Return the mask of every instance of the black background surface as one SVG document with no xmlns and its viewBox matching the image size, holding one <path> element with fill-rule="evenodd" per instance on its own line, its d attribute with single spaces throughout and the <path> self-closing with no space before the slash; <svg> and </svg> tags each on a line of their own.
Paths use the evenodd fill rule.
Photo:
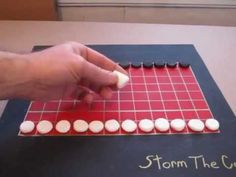
<svg viewBox="0 0 236 177">
<path fill-rule="evenodd" d="M 177 135 L 137 136 L 101 137 L 17 137 L 19 126 L 23 119 L 29 105 L 29 101 L 17 100 L 10 100 L 0 120 L 0 177 L 11 177 L 15 176 L 22 177 L 123 177 L 148 177 L 152 176 L 179 177 L 212 177 L 231 177 L 236 176 L 236 168 L 229 170 L 223 166 L 220 159 L 223 154 L 228 156 L 227 163 L 236 161 L 236 121 L 235 117 L 215 83 L 193 45 L 95 45 L 90 46 L 118 62 L 121 61 L 175 61 L 182 61 L 190 63 L 212 111 L 215 118 L 221 122 L 221 133 L 217 134 L 202 134 L 185 135 L 181 134 Z M 185 160 L 188 164 L 188 168 L 158 169 L 156 161 L 150 168 L 144 169 L 139 168 L 139 165 L 147 165 L 148 161 L 145 159 L 147 155 L 155 155 L 157 154 L 162 157 L 162 161 L 181 160 Z M 195 169 L 194 162 L 186 157 L 204 155 L 206 161 L 216 161 L 219 167 L 218 169 L 204 168 L 199 162 L 199 168 Z M 46 47 L 36 47 L 35 50 L 39 50 Z"/>
</svg>

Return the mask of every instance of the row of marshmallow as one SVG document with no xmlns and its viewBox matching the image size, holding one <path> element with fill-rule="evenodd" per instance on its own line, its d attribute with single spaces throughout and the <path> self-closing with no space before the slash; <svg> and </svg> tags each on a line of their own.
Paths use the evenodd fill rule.
<svg viewBox="0 0 236 177">
<path fill-rule="evenodd" d="M 199 119 L 192 119 L 187 122 L 182 119 L 176 119 L 169 121 L 164 118 L 159 118 L 153 121 L 149 119 L 143 119 L 138 122 L 138 124 L 133 120 L 129 119 L 125 120 L 120 124 L 117 120 L 113 119 L 107 120 L 104 124 L 102 121 L 96 120 L 92 121 L 88 124 L 85 120 L 79 119 L 73 122 L 73 128 L 76 132 L 81 133 L 85 132 L 89 130 L 94 133 L 99 133 L 105 128 L 109 132 L 113 133 L 118 131 L 121 127 L 125 132 L 130 133 L 134 132 L 138 128 L 142 131 L 147 133 L 153 131 L 154 127 L 158 132 L 167 132 L 170 128 L 175 131 L 180 132 L 185 129 L 186 125 L 193 131 L 198 132 L 202 132 L 206 126 L 206 128 L 212 131 L 217 131 L 219 128 L 219 122 L 215 119 L 208 119 L 204 122 Z M 36 126 L 38 133 L 42 134 L 46 134 L 50 132 L 53 128 L 52 122 L 45 120 L 40 121 L 36 124 L 32 121 L 27 120 L 21 123 L 20 127 L 20 131 L 24 134 L 30 133 L 34 130 Z M 67 120 L 61 120 L 56 123 L 55 128 L 57 132 L 62 133 L 68 133 L 71 128 L 71 123 Z"/>
</svg>

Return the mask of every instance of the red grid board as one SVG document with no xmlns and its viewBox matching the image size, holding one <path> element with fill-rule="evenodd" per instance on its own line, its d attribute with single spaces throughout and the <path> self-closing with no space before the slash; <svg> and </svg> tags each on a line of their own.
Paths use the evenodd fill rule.
<svg viewBox="0 0 236 177">
<path fill-rule="evenodd" d="M 77 133 L 72 128 L 68 133 L 64 134 L 59 133 L 55 130 L 55 126 L 58 121 L 66 119 L 70 121 L 72 125 L 75 120 L 82 119 L 88 122 L 88 123 L 94 120 L 99 120 L 103 122 L 110 119 L 117 119 L 120 123 L 127 119 L 132 119 L 137 123 L 142 119 L 147 118 L 154 120 L 158 118 L 163 117 L 170 121 L 177 118 L 181 118 L 187 122 L 191 119 L 197 118 L 205 122 L 206 119 L 213 118 L 212 113 L 205 98 L 203 93 L 191 68 L 182 68 L 178 67 L 174 68 L 133 68 L 131 67 L 126 70 L 128 71 L 130 78 L 129 84 L 119 91 L 113 93 L 112 99 L 108 100 L 104 100 L 100 98 L 90 105 L 83 103 L 78 100 L 59 100 L 47 102 L 40 102 L 36 101 L 31 103 L 25 117 L 25 120 L 31 120 L 36 124 L 41 120 L 50 120 L 54 126 L 54 130 L 47 134 L 49 136 L 59 136 L 63 135 L 74 136 L 113 135 L 123 135 L 128 134 L 121 129 L 115 133 L 108 133 L 105 129 L 101 132 L 95 134 L 88 130 L 86 133 Z M 195 133 L 187 127 L 181 132 L 176 132 L 172 129 L 164 133 L 165 134 L 188 134 Z M 41 136 L 35 129 L 32 133 L 26 134 L 19 132 L 19 135 L 34 136 Z M 141 135 L 146 134 L 139 129 L 132 133 L 134 135 Z M 163 134 L 161 133 L 155 129 L 147 134 Z M 206 129 L 201 133 L 213 133 L 205 128 Z"/>
</svg>

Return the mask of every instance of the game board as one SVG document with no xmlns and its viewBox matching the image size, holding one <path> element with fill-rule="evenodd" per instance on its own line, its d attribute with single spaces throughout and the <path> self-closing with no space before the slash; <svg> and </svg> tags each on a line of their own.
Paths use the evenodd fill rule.
<svg viewBox="0 0 236 177">
<path fill-rule="evenodd" d="M 220 133 L 210 133 L 205 130 L 201 133 L 188 132 L 189 130 L 178 133 L 171 132 L 166 133 L 152 132 L 153 136 L 145 136 L 150 134 L 145 133 L 139 136 L 140 132 L 136 132 L 132 133 L 133 136 L 123 136 L 122 132 L 115 134 L 120 136 L 87 136 L 88 132 L 83 136 L 74 135 L 70 136 L 53 136 L 55 131 L 51 132 L 50 136 L 18 136 L 19 130 L 19 126 L 24 119 L 28 112 L 32 112 L 29 101 L 25 100 L 10 100 L 0 120 L 0 177 L 14 176 L 21 177 L 40 177 L 44 176 L 57 177 L 122 177 L 151 177 L 155 176 L 162 177 L 200 177 L 204 176 L 225 177 L 236 177 L 236 169 L 235 165 L 236 159 L 236 145 L 235 141 L 236 133 L 236 119 L 234 115 L 198 53 L 193 45 L 91 45 L 92 48 L 104 54 L 120 64 L 128 61 L 131 63 L 143 63 L 157 61 L 162 61 L 168 63 L 174 63 L 178 62 L 189 63 L 190 67 L 182 73 L 183 77 L 189 77 L 184 75 L 185 71 L 189 72 L 192 81 L 194 86 L 194 90 L 205 96 L 200 100 L 206 104 L 195 104 L 202 107 L 197 109 L 197 112 L 203 110 L 209 112 L 206 114 L 197 114 L 195 108 L 191 114 L 187 114 L 183 113 L 184 109 L 175 109 L 175 114 L 177 114 L 187 121 L 193 116 L 204 121 L 206 117 L 212 116 L 220 122 Z M 118 99 L 118 93 L 122 95 L 125 91 L 138 83 L 142 77 L 136 76 L 134 70 L 139 74 L 145 72 L 146 78 L 150 79 L 145 86 L 145 90 L 142 94 L 137 96 L 136 100 L 148 93 L 146 93 L 146 86 L 151 90 L 151 82 L 154 78 L 147 75 L 154 70 L 163 71 L 167 70 L 171 72 L 181 68 L 172 69 L 167 67 L 163 69 L 154 67 L 150 70 L 150 68 L 136 68 L 131 67 L 127 69 L 131 75 L 131 80 L 130 84 L 122 90 L 114 94 L 113 99 L 117 108 L 117 100 L 123 102 L 127 101 Z M 63 116 L 63 110 L 61 113 L 60 119 L 67 117 L 73 118 L 75 113 L 78 113 L 77 109 L 80 103 L 69 100 L 65 100 L 63 104 L 67 116 Z M 154 112 L 149 112 L 150 118 L 157 116 L 164 116 L 171 120 L 173 115 L 168 113 L 173 110 L 152 108 Z M 45 49 L 50 46 L 34 47 L 34 51 Z M 188 92 L 191 92 L 191 87 L 181 87 L 174 88 L 177 89 L 174 93 L 178 93 L 178 89 L 188 88 Z M 54 102 L 49 102 L 49 108 L 54 110 L 53 105 L 60 102 Z M 159 100 L 152 95 L 148 100 L 153 101 Z M 102 102 L 106 109 L 106 103 L 97 99 L 97 104 Z M 41 109 L 38 102 L 34 108 Z M 96 118 L 87 116 L 88 121 Z M 161 76 L 155 75 L 155 79 L 162 78 Z M 173 86 L 174 82 L 165 85 Z M 169 74 L 164 81 L 175 77 L 168 78 Z M 185 81 L 184 86 L 190 84 Z M 135 86 L 137 91 L 140 86 Z M 188 98 L 190 102 L 195 100 Z M 160 92 L 160 90 L 156 90 L 153 92 Z M 137 111 L 137 121 L 139 119 Z M 153 90 L 148 92 L 152 94 Z M 47 104 L 42 103 L 46 107 Z M 168 105 L 172 108 L 172 104 Z"/>
<path fill-rule="evenodd" d="M 129 74 L 130 80 L 129 84 L 122 89 L 114 92 L 113 96 L 110 100 L 106 100 L 97 98 L 90 106 L 78 100 L 74 100 L 66 99 L 47 102 L 40 102 L 36 101 L 31 103 L 25 117 L 25 120 L 31 120 L 36 124 L 42 120 L 48 120 L 52 122 L 54 127 L 59 120 L 68 120 L 72 125 L 75 120 L 80 119 L 90 122 L 94 120 L 98 120 L 104 122 L 110 119 L 116 119 L 120 123 L 128 118 L 138 123 L 142 119 L 147 118 L 153 121 L 158 118 L 165 118 L 170 121 L 177 118 L 181 118 L 187 122 L 191 119 L 197 118 L 205 122 L 206 119 L 213 118 L 213 115 L 195 76 L 191 68 L 188 64 L 183 67 L 181 62 L 166 64 L 159 66 L 160 60 L 147 63 L 128 63 L 128 65 L 123 65 Z M 138 129 L 134 132 L 130 133 L 125 132 L 120 128 L 117 132 L 113 133 L 104 130 L 98 133 L 94 133 L 89 130 L 83 133 L 78 133 L 72 129 L 68 132 L 63 134 L 58 132 L 55 129 L 45 135 L 51 136 L 70 135 L 78 136 L 107 135 L 124 135 L 163 134 L 163 132 L 158 132 L 155 128 L 153 131 L 146 133 Z M 187 125 L 183 131 L 177 132 L 172 129 L 164 133 L 169 135 L 177 133 L 187 134 L 194 133 Z M 19 135 L 30 136 L 38 136 L 42 135 L 35 130 L 32 132 L 26 134 L 19 132 Z M 200 133 L 213 133 L 206 128 Z"/>
</svg>

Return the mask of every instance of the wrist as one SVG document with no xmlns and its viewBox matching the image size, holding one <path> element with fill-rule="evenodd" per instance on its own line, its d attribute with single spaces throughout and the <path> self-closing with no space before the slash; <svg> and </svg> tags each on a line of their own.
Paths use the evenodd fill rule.
<svg viewBox="0 0 236 177">
<path fill-rule="evenodd" d="M 33 84 L 33 80 L 31 70 L 32 61 L 28 59 L 27 55 L 14 54 L 12 53 L 0 52 L 0 72 L 2 73 L 0 77 L 0 99 L 22 98 L 28 98 L 30 94 L 30 91 Z"/>
</svg>

